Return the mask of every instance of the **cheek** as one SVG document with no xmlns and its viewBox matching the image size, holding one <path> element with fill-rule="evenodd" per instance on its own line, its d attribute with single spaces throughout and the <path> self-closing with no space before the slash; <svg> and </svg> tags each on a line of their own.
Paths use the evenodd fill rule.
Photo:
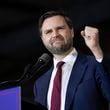
<svg viewBox="0 0 110 110">
<path fill-rule="evenodd" d="M 64 39 L 67 40 L 71 38 L 72 37 L 70 33 L 66 32 L 68 33 L 65 33 L 64 37 L 65 35 Z"/>
<path fill-rule="evenodd" d="M 73 41 L 73 37 L 71 35 L 66 37 L 65 42 L 67 44 Z"/>
<path fill-rule="evenodd" d="M 44 44 L 48 45 L 49 43 L 49 38 L 43 37 L 42 36 L 42 40 Z"/>
</svg>

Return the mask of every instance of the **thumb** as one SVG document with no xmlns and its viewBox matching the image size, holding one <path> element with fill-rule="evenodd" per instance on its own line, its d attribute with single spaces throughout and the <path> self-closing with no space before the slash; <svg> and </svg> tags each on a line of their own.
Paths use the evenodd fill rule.
<svg viewBox="0 0 110 110">
<path fill-rule="evenodd" d="M 82 37 L 86 36 L 85 35 L 85 32 L 83 30 L 80 32 Z"/>
</svg>

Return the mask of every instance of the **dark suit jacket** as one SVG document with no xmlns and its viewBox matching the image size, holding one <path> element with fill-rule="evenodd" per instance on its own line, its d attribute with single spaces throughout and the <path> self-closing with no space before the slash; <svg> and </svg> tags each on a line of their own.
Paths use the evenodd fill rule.
<svg viewBox="0 0 110 110">
<path fill-rule="evenodd" d="M 108 100 L 110 103 L 110 78 L 108 74 L 104 69 L 102 65 L 102 64 L 97 62 L 94 57 L 79 54 L 73 68 L 69 82 L 67 90 L 66 101 L 65 106 L 65 110 L 108 110 Z M 45 106 L 47 106 L 47 95 L 49 84 L 50 79 L 52 71 L 53 68 L 52 68 L 48 71 L 35 82 L 34 88 L 35 100 Z"/>
<path fill-rule="evenodd" d="M 109 74 L 110 76 L 110 54 L 108 55 L 104 55 L 104 57 L 102 61 L 102 63 L 104 67 L 104 68 Z"/>
</svg>

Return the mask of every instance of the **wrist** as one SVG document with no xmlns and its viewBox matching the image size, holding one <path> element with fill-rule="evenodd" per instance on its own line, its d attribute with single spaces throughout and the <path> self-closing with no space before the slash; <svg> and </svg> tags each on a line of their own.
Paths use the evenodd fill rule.
<svg viewBox="0 0 110 110">
<path fill-rule="evenodd" d="M 103 59 L 103 52 L 101 48 L 99 47 L 95 47 L 97 48 L 94 48 L 91 50 L 96 59 Z"/>
</svg>

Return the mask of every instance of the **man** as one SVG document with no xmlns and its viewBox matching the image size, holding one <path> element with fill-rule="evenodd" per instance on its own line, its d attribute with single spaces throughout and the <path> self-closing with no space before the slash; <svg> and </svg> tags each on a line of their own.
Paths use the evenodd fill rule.
<svg viewBox="0 0 110 110">
<path fill-rule="evenodd" d="M 81 34 L 84 39 L 86 44 L 92 52 L 94 56 L 90 56 L 77 52 L 77 51 L 74 46 L 73 48 L 74 31 L 71 20 L 69 18 L 65 13 L 57 11 L 50 11 L 41 16 L 41 17 L 39 21 L 39 29 L 41 37 L 42 40 L 45 46 L 53 55 L 53 60 L 54 64 L 50 70 L 49 70 L 35 82 L 34 91 L 35 96 L 35 100 L 48 108 L 48 110 L 108 110 L 108 103 L 106 102 L 110 102 L 110 76 L 104 67 L 102 63 L 103 61 L 103 52 L 100 46 L 99 41 L 99 32 L 97 28 L 95 28 L 87 26 L 85 28 L 81 33 Z M 63 61 L 62 69 L 61 88 L 61 92 L 59 88 L 57 93 L 62 93 L 59 95 L 57 94 L 55 98 L 54 96 L 55 92 L 53 94 L 55 75 L 57 70 L 56 65 L 59 61 Z M 58 103 L 54 106 L 53 108 L 53 103 Z M 52 100 L 53 98 L 54 97 L 54 100 Z"/>
</svg>

